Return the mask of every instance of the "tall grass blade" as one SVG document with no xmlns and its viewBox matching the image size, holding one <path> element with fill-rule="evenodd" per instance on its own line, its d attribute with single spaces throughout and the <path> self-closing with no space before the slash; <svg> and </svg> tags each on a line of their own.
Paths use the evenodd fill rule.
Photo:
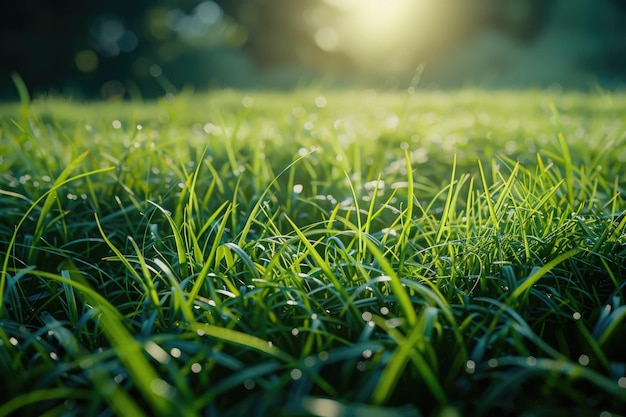
<svg viewBox="0 0 626 417">
<path fill-rule="evenodd" d="M 583 251 L 583 249 L 576 248 L 561 254 L 556 257 L 541 267 L 535 270 L 512 292 L 508 298 L 509 301 L 514 302 L 520 297 L 528 291 L 547 273 L 555 267 L 565 261 L 575 256 Z"/>
</svg>

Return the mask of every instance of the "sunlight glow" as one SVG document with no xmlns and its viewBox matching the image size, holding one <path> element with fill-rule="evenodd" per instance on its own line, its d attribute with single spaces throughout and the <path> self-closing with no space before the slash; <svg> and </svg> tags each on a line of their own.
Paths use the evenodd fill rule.
<svg viewBox="0 0 626 417">
<path fill-rule="evenodd" d="M 322 50 L 330 52 L 340 52 L 348 55 L 362 66 L 380 65 L 385 66 L 405 66 L 409 55 L 406 46 L 419 44 L 420 39 L 416 39 L 416 33 L 422 33 L 422 29 L 426 29 L 431 26 L 434 14 L 432 1 L 424 0 L 323 0 L 336 13 L 331 24 L 318 28 L 314 35 L 315 42 Z"/>
</svg>

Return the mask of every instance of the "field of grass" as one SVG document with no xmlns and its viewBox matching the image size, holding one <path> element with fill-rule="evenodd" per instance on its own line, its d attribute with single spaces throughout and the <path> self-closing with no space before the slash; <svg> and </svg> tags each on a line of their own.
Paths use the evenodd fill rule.
<svg viewBox="0 0 626 417">
<path fill-rule="evenodd" d="M 626 299 L 626 201 L 626 95 L 604 93 L 498 92 L 473 91 L 408 93 L 304 90 L 290 93 L 229 92 L 173 97 L 142 103 L 81 103 L 51 98 L 0 107 L 0 415 L 73 416 L 448 416 L 626 416 Z"/>
</svg>

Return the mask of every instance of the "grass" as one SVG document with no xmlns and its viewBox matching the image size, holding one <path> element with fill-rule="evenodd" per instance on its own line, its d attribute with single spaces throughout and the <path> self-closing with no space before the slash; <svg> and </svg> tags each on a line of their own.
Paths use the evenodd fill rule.
<svg viewBox="0 0 626 417">
<path fill-rule="evenodd" d="M 125 416 L 399 416 L 523 415 L 624 416 L 626 400 L 626 360 L 622 340 L 625 329 L 626 227 L 623 164 L 626 160 L 626 96 L 618 94 L 459 91 L 410 93 L 301 90 L 293 93 L 231 92 L 183 96 L 142 103 L 74 103 L 66 99 L 45 98 L 0 106 L 0 343 L 1 415 Z"/>
</svg>

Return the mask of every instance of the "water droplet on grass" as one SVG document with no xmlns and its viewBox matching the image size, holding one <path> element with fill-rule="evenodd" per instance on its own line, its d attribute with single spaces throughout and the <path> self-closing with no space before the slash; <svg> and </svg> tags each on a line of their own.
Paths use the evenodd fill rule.
<svg viewBox="0 0 626 417">
<path fill-rule="evenodd" d="M 322 96 L 317 96 L 314 101 L 317 108 L 323 108 L 327 105 L 327 101 L 326 97 Z"/>
<path fill-rule="evenodd" d="M 249 96 L 244 96 L 241 101 L 243 106 L 246 108 L 248 108 L 252 106 L 254 102 L 253 98 Z"/>
<path fill-rule="evenodd" d="M 472 360 L 468 360 L 466 363 L 465 369 L 468 374 L 473 374 L 475 371 L 476 365 L 474 361 Z"/>
<path fill-rule="evenodd" d="M 168 397 L 171 395 L 172 391 L 172 387 L 165 381 L 157 378 L 152 381 L 150 385 L 152 391 L 157 395 L 164 397 Z"/>
<path fill-rule="evenodd" d="M 293 369 L 290 373 L 290 375 L 293 380 L 297 380 L 301 379 L 302 375 L 302 371 L 301 370 L 296 368 L 297 369 Z"/>
</svg>

